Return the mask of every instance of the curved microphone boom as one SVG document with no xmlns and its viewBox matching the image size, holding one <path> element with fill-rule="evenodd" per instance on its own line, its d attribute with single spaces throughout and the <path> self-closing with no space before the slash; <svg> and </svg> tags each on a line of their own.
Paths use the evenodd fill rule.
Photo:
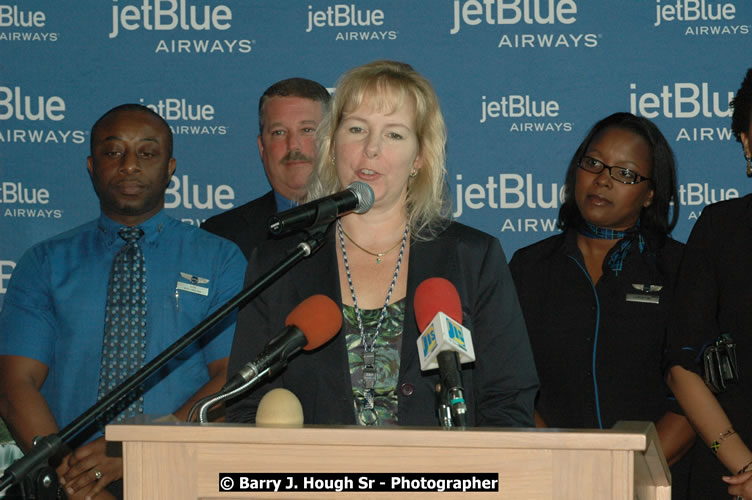
<svg viewBox="0 0 752 500">
<path fill-rule="evenodd" d="M 422 333 L 417 342 L 422 372 L 438 368 L 441 382 L 441 404 L 450 409 L 453 423 L 459 427 L 465 427 L 467 408 L 464 397 L 464 390 L 460 364 L 474 362 L 475 356 L 470 331 L 462 325 L 462 308 L 459 295 L 454 285 L 444 278 L 431 278 L 424 281 L 417 287 L 414 300 L 414 307 L 417 324 Z M 447 427 L 451 426 L 442 415 L 445 408 L 439 406 L 440 421 Z"/>
<path fill-rule="evenodd" d="M 373 191 L 369 185 L 360 181 L 356 181 L 348 186 L 345 190 L 285 211 L 270 217 L 268 221 L 269 232 L 278 235 L 292 231 L 313 228 L 327 224 L 350 212 L 361 214 L 369 210 L 375 201 Z"/>
</svg>

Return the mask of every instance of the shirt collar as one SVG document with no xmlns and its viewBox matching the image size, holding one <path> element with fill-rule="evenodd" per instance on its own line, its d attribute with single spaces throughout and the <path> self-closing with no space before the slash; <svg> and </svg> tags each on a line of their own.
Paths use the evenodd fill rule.
<svg viewBox="0 0 752 500">
<path fill-rule="evenodd" d="M 295 207 L 298 206 L 298 203 L 287 198 L 282 195 L 276 191 L 274 191 L 275 200 L 278 212 L 282 212 Z"/>
<path fill-rule="evenodd" d="M 144 232 L 143 241 L 149 244 L 154 244 L 170 219 L 163 209 L 156 214 L 142 223 L 138 225 Z M 118 231 L 125 226 L 107 217 L 104 213 L 100 213 L 97 225 L 106 245 L 109 246 L 123 241 L 119 236 Z"/>
<path fill-rule="evenodd" d="M 564 254 L 580 263 L 583 267 L 585 264 L 584 257 L 577 244 L 578 231 L 570 228 L 565 233 L 563 243 L 561 247 Z M 635 239 L 635 244 L 631 245 L 625 254 L 624 259 L 633 259 L 635 253 L 639 259 L 643 254 L 637 239 Z M 608 251 L 604 259 L 603 267 L 604 271 L 604 278 L 611 273 L 608 264 L 613 253 L 618 250 L 619 244 L 617 243 Z"/>
</svg>

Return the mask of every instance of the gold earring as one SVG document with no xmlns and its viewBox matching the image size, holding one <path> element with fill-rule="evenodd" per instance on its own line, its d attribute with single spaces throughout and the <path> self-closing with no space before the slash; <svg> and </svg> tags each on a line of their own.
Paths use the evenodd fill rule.
<svg viewBox="0 0 752 500">
<path fill-rule="evenodd" d="M 417 176 L 418 172 L 418 170 L 414 168 L 410 171 L 409 177 L 413 178 Z"/>
<path fill-rule="evenodd" d="M 752 155 L 746 156 L 748 155 L 745 155 L 746 161 L 746 173 L 748 177 L 752 177 Z"/>
</svg>

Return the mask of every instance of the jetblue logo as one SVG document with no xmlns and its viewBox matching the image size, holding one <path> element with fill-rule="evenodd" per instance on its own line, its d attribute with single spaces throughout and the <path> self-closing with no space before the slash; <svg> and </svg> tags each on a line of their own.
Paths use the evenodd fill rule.
<svg viewBox="0 0 752 500">
<path fill-rule="evenodd" d="M 210 121 L 214 120 L 215 108 L 210 104 L 197 104 L 189 103 L 187 99 L 183 98 L 170 98 L 160 99 L 155 103 L 145 103 L 142 97 L 139 101 L 147 107 L 159 114 L 166 120 L 171 121 L 175 120 L 192 121 Z"/>
<path fill-rule="evenodd" d="M 65 120 L 66 104 L 62 97 L 54 96 L 30 95 L 19 86 L 9 87 L 0 85 L 0 121 L 14 121 L 25 128 L 0 130 L 0 143 L 47 143 L 66 144 L 70 143 L 81 144 L 85 141 L 86 132 L 82 130 L 40 129 L 30 128 L 38 123 L 42 125 L 44 121 L 59 122 Z"/>
<path fill-rule="evenodd" d="M 691 82 L 675 82 L 662 86 L 659 92 L 646 92 L 639 90 L 636 83 L 629 83 L 630 90 L 629 99 L 631 112 L 651 119 L 660 116 L 667 118 L 689 119 L 698 117 L 713 118 L 727 118 L 733 115 L 729 103 L 734 97 L 734 90 L 721 90 L 711 89 L 710 84 L 706 82 L 695 83 Z"/>
<path fill-rule="evenodd" d="M 226 135 L 229 128 L 225 125 L 214 125 L 215 109 L 213 105 L 209 104 L 198 104 L 190 103 L 186 98 L 168 98 L 160 99 L 155 103 L 146 104 L 144 98 L 140 98 L 140 102 L 162 116 L 166 121 L 189 121 L 195 123 L 188 125 L 175 125 L 171 124 L 170 127 L 174 135 Z M 213 122 L 206 125 L 195 122 Z"/>
<path fill-rule="evenodd" d="M 25 11 L 21 10 L 16 6 L 0 5 L 0 27 L 27 28 L 41 28 L 45 27 L 46 19 L 46 14 L 42 11 Z"/>
<path fill-rule="evenodd" d="M 485 123 L 488 118 L 508 117 L 517 118 L 538 118 L 559 117 L 560 104 L 554 100 L 535 100 L 529 95 L 510 95 L 488 100 L 484 94 L 481 99 L 481 116 L 480 123 Z"/>
<path fill-rule="evenodd" d="M 671 23 L 678 23 L 684 31 L 684 36 L 724 36 L 749 35 L 752 29 L 752 25 L 736 22 L 736 6 L 730 2 L 715 2 L 711 0 L 665 0 L 663 5 L 660 0 L 656 0 L 655 17 L 654 27 L 662 27 Z"/>
<path fill-rule="evenodd" d="M 53 218 L 58 219 L 62 218 L 63 213 L 62 209 L 48 208 L 50 195 L 49 191 L 45 188 L 31 187 L 24 186 L 21 182 L 9 182 L 5 181 L 0 183 L 0 207 L 4 204 L 9 206 L 3 207 L 3 217 L 28 218 Z M 41 205 L 45 206 L 37 208 Z"/>
<path fill-rule="evenodd" d="M 361 27 L 382 26 L 384 23 L 384 12 L 379 9 L 358 9 L 353 5 L 348 5 L 338 4 L 333 6 L 328 6 L 326 10 L 320 10 L 314 11 L 311 5 L 308 6 L 308 24 L 305 32 L 310 32 L 316 27 Z"/>
<path fill-rule="evenodd" d="M 195 207 L 197 209 L 211 209 L 218 208 L 225 210 L 232 208 L 235 197 L 234 191 L 230 185 L 219 185 L 215 188 L 212 184 L 201 186 L 190 181 L 188 175 L 176 176 L 172 177 L 169 185 L 165 192 L 165 202 L 164 207 L 170 209 L 180 207 L 191 209 Z"/>
<path fill-rule="evenodd" d="M 449 34 L 453 35 L 459 32 L 463 24 L 470 26 L 478 25 L 483 23 L 491 25 L 514 25 L 521 22 L 530 25 L 562 24 L 566 25 L 576 23 L 577 3 L 573 0 L 454 0 L 454 22 Z"/>
<path fill-rule="evenodd" d="M 457 183 L 455 187 L 456 198 L 455 209 L 453 215 L 456 219 L 464 213 L 464 207 L 473 210 L 478 210 L 487 207 L 492 209 L 541 208 L 557 209 L 563 201 L 565 196 L 564 185 L 560 186 L 556 183 L 546 184 L 536 181 L 531 173 L 527 173 L 524 177 L 518 174 L 499 174 L 498 178 L 489 175 L 484 184 L 479 183 L 463 184 L 462 173 L 456 176 Z"/>
<path fill-rule="evenodd" d="M 709 0 L 672 0 L 662 5 L 661 0 L 657 0 L 656 7 L 656 19 L 654 26 L 660 26 L 662 22 L 683 21 L 727 21 L 734 20 L 736 12 L 735 6 L 731 3 L 714 3 Z"/>
<path fill-rule="evenodd" d="M 142 28 L 146 30 L 169 31 L 178 29 L 185 31 L 203 31 L 216 30 L 223 31 L 231 28 L 232 12 L 230 8 L 224 5 L 205 5 L 201 6 L 187 5 L 185 0 L 154 0 L 143 0 L 142 6 L 128 5 L 119 8 L 117 0 L 113 0 L 112 11 L 112 30 L 108 38 L 117 38 L 120 28 L 129 31 L 137 30 Z"/>
<path fill-rule="evenodd" d="M 10 87 L 0 86 L 0 120 L 14 119 L 19 120 L 42 121 L 46 119 L 53 121 L 60 121 L 64 119 L 64 114 L 66 107 L 64 100 L 58 96 L 53 96 L 48 98 L 43 96 L 33 96 L 25 95 L 21 88 L 16 86 L 11 89 Z"/>
<path fill-rule="evenodd" d="M 0 185 L 0 203 L 10 204 L 14 203 L 25 204 L 49 204 L 49 191 L 44 188 L 29 187 L 23 186 L 21 182 L 2 182 Z"/>
<path fill-rule="evenodd" d="M 359 8 L 354 4 L 337 4 L 328 6 L 325 10 L 314 10 L 313 6 L 308 6 L 306 33 L 310 33 L 318 29 L 326 29 L 333 28 L 337 30 L 334 40 L 339 41 L 375 41 L 396 40 L 398 36 L 398 31 L 387 29 L 385 25 L 385 12 L 380 9 L 367 9 Z"/>
<path fill-rule="evenodd" d="M 54 42 L 58 40 L 59 33 L 53 32 L 45 32 L 40 30 L 46 28 L 47 20 L 46 14 L 42 11 L 24 10 L 15 5 L 0 5 L 0 30 L 0 42 L 8 41 L 31 42 L 45 42 L 49 41 Z"/>
</svg>

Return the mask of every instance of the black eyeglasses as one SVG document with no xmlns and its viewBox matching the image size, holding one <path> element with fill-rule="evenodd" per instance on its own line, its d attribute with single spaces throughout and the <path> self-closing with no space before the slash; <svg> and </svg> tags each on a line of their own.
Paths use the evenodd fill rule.
<svg viewBox="0 0 752 500">
<path fill-rule="evenodd" d="M 584 156 L 579 163 L 579 167 L 588 172 L 596 174 L 601 173 L 604 169 L 608 169 L 609 175 L 612 179 L 625 184 L 635 184 L 651 179 L 641 175 L 627 168 L 607 165 L 600 161 L 588 156 Z"/>
</svg>

